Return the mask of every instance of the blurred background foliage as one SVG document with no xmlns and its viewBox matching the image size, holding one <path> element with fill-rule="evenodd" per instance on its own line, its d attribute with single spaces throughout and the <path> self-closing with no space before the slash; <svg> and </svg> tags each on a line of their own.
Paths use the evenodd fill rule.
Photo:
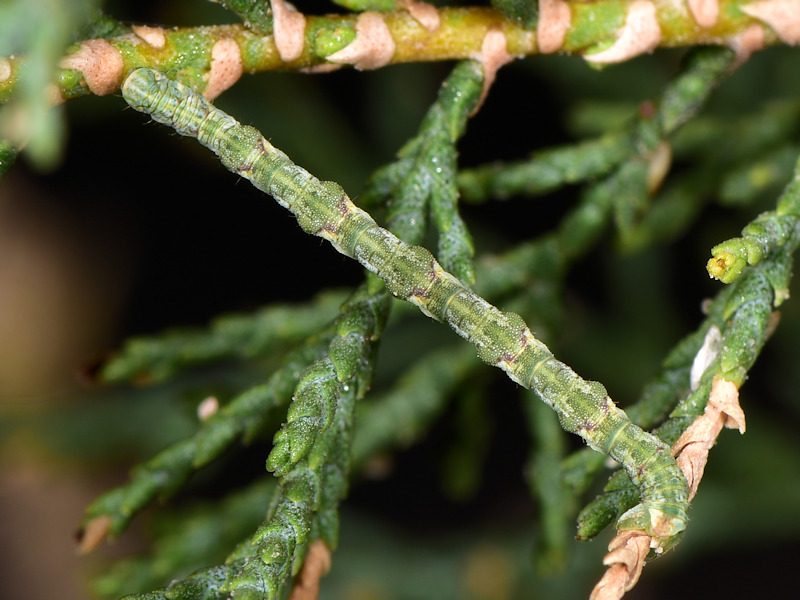
<svg viewBox="0 0 800 600">
<path fill-rule="evenodd" d="M 146 388 L 93 388 L 77 382 L 74 374 L 130 337 L 177 326 L 202 325 L 221 313 L 247 311 L 272 302 L 303 302 L 320 290 L 358 284 L 361 268 L 303 233 L 284 210 L 232 176 L 194 142 L 148 125 L 117 96 L 80 98 L 62 105 L 63 121 L 40 116 L 55 147 L 22 155 L 0 186 L 0 510 L 2 596 L 20 598 L 87 598 L 87 575 L 104 572 L 110 558 L 144 550 L 151 529 L 165 545 L 180 519 L 196 519 L 197 548 L 205 547 L 204 539 L 241 538 L 202 516 L 219 514 L 218 500 L 230 489 L 246 488 L 263 469 L 267 441 L 236 450 L 198 474 L 174 501 L 183 512 L 147 513 L 116 546 L 91 560 L 75 557 L 71 536 L 86 504 L 100 492 L 125 480 L 128 467 L 195 430 L 197 403 L 211 393 L 223 400 L 244 384 L 262 381 L 275 365 L 272 359 L 195 370 L 174 382 Z M 483 399 L 460 395 L 419 444 L 373 465 L 344 503 L 341 543 L 321 598 L 583 598 L 601 571 L 606 539 L 570 545 L 564 571 L 538 573 L 533 556 L 538 536 L 537 508 L 524 482 L 529 442 L 518 397 L 525 392 L 476 359 L 470 381 L 485 393 Z M 781 307 L 781 323 L 741 391 L 748 422 L 747 436 L 723 433 L 691 510 L 691 528 L 677 551 L 650 566 L 630 598 L 696 598 L 769 594 L 788 597 L 796 591 L 792 566 L 800 553 L 800 368 L 800 307 L 793 298 Z M 732 177 L 758 167 L 775 181 L 758 192 L 756 202 L 737 202 L 737 181 L 718 181 L 710 203 L 689 231 L 636 253 L 622 253 L 610 238 L 574 267 L 568 278 L 561 319 L 554 320 L 545 340 L 557 355 L 585 377 L 602 381 L 620 406 L 632 402 L 671 346 L 701 321 L 700 303 L 722 285 L 709 280 L 704 268 L 711 246 L 736 234 L 761 211 L 771 209 L 796 160 L 800 137 L 796 121 L 775 143 L 733 171 Z M 389 161 L 417 128 L 450 64 L 395 65 L 375 72 L 342 71 L 322 76 L 282 73 L 246 76 L 216 102 L 220 108 L 263 131 L 273 143 L 319 178 L 337 180 L 356 201 L 372 170 Z M 676 70 L 683 50 L 660 51 L 599 72 L 575 57 L 532 57 L 505 67 L 459 147 L 462 167 L 527 156 L 532 151 L 602 133 L 630 119 L 643 101 L 654 99 Z M 793 49 L 775 48 L 757 54 L 717 90 L 696 123 L 717 135 L 719 148 L 739 144 L 737 124 L 753 116 L 800 106 L 800 55 Z M 579 190 L 569 188 L 550 195 L 462 206 L 479 254 L 502 251 L 549 230 L 575 201 Z M 374 390 L 381 394 L 418 355 L 418 349 L 449 344 L 451 332 L 421 316 L 404 314 L 385 333 Z M 205 2 L 124 2 L 104 2 L 104 11 L 124 21 L 184 25 L 236 21 L 218 5 Z M 228 499 L 245 532 L 263 517 L 246 514 Z M 197 566 L 218 562 L 223 556 L 191 556 Z M 676 162 L 671 178 L 693 167 Z M 89 4 L 67 3 L 78 16 Z M 101 575 L 94 592 L 110 592 Z M 128 564 L 131 586 L 137 581 L 135 565 Z M 164 572 L 162 584 L 179 573 Z M 12 27 L 4 20 L 1 40 Z"/>
</svg>

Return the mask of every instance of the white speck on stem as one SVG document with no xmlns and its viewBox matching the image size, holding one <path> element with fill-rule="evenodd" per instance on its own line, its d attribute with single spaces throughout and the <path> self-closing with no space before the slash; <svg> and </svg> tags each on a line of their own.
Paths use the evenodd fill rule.
<svg viewBox="0 0 800 600">
<path fill-rule="evenodd" d="M 712 325 L 707 332 L 702 346 L 695 357 L 692 366 L 690 374 L 690 384 L 692 391 L 696 390 L 699 386 L 701 378 L 707 369 L 720 353 L 721 332 L 716 325 Z"/>
<path fill-rule="evenodd" d="M 197 416 L 200 421 L 205 421 L 219 411 L 219 403 L 216 397 L 211 396 L 204 399 L 197 407 Z"/>
</svg>

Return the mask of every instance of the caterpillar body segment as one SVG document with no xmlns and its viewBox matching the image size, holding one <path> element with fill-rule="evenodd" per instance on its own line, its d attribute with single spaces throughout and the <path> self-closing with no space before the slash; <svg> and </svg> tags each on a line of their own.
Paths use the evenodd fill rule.
<svg viewBox="0 0 800 600">
<path fill-rule="evenodd" d="M 643 531 L 652 536 L 656 551 L 671 546 L 686 525 L 687 482 L 665 443 L 633 424 L 621 409 L 614 405 L 601 383 L 584 380 L 565 364 L 557 360 L 545 345 L 535 338 L 521 316 L 497 309 L 442 268 L 428 249 L 407 244 L 375 222 L 369 214 L 355 206 L 337 183 L 318 180 L 265 140 L 255 128 L 243 126 L 199 95 L 152 69 L 137 69 L 130 74 L 122 87 L 123 95 L 130 105 L 183 134 L 194 137 L 218 155 L 225 166 L 245 178 L 294 213 L 304 231 L 328 239 L 338 251 L 354 259 L 379 276 L 393 295 L 416 305 L 424 314 L 443 322 L 475 346 L 480 359 L 505 371 L 512 380 L 531 390 L 556 411 L 564 429 L 582 436 L 593 449 L 610 455 L 623 465 L 640 490 L 641 503 L 622 515 L 617 528 Z"/>
<path fill-rule="evenodd" d="M 621 515 L 616 527 L 621 530 L 633 530 L 642 529 L 642 523 L 647 523 L 645 531 L 656 539 L 655 550 L 661 552 L 675 545 L 687 524 L 688 489 L 686 480 L 681 470 L 675 467 L 669 446 L 656 437 L 649 434 L 628 420 L 624 412 L 615 406 L 611 412 L 620 413 L 611 419 L 616 422 L 624 420 L 628 422 L 620 426 L 609 446 L 608 454 L 624 466 L 632 481 L 639 489 L 641 502 Z M 614 405 L 609 398 L 609 404 Z"/>
</svg>

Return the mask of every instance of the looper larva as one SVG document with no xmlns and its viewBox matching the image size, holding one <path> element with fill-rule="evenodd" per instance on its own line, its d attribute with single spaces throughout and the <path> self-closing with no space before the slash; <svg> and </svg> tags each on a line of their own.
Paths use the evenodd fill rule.
<svg viewBox="0 0 800 600">
<path fill-rule="evenodd" d="M 225 166 L 268 193 L 295 215 L 304 231 L 329 240 L 339 252 L 353 258 L 383 279 L 390 293 L 413 304 L 430 317 L 445 323 L 475 346 L 481 359 L 504 370 L 513 380 L 533 391 L 558 413 L 562 427 L 583 437 L 592 448 L 609 455 L 623 465 L 640 491 L 641 503 L 622 515 L 618 524 L 619 529 L 642 530 L 653 537 L 656 549 L 669 547 L 686 525 L 687 482 L 665 443 L 637 426 L 611 400 L 602 384 L 581 379 L 571 368 L 556 359 L 546 346 L 534 337 L 521 316 L 495 308 L 443 269 L 426 248 L 408 245 L 375 222 L 370 215 L 354 205 L 337 183 L 320 181 L 294 163 L 282 152 L 271 145 L 256 129 L 242 125 L 191 90 L 151 69 L 136 69 L 123 84 L 123 96 L 130 105 L 183 134 L 194 137 L 217 154 Z"/>
</svg>

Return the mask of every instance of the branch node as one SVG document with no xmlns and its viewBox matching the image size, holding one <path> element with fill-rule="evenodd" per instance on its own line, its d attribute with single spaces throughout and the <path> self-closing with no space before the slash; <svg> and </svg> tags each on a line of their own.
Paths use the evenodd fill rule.
<svg viewBox="0 0 800 600">
<path fill-rule="evenodd" d="M 656 193 L 660 189 L 661 185 L 669 172 L 672 162 L 672 151 L 670 143 L 666 140 L 662 140 L 650 156 L 647 157 L 649 163 L 647 173 L 647 187 L 648 191 L 651 195 Z"/>
<path fill-rule="evenodd" d="M 783 42 L 790 45 L 800 44 L 800 11 L 796 0 L 762 0 L 740 7 L 740 10 L 748 15 L 769 25 Z"/>
<path fill-rule="evenodd" d="M 620 532 L 613 538 L 608 547 L 609 551 L 604 558 L 602 563 L 610 567 L 594 588 L 590 596 L 590 600 L 618 600 L 629 590 L 635 586 L 645 564 L 645 559 L 650 549 L 651 537 L 643 532 L 630 530 Z"/>
<path fill-rule="evenodd" d="M 213 100 L 230 87 L 241 77 L 243 70 L 241 53 L 237 42 L 230 38 L 223 38 L 216 42 L 212 49 L 212 58 L 211 67 L 208 74 L 207 86 L 203 94 L 208 100 Z"/>
<path fill-rule="evenodd" d="M 620 36 L 612 46 L 603 51 L 583 57 L 590 62 L 605 64 L 621 62 L 643 53 L 651 51 L 657 47 L 661 40 L 661 32 L 654 3 L 650 0 L 635 0 L 629 7 L 625 23 L 622 29 Z"/>
<path fill-rule="evenodd" d="M 317 539 L 310 546 L 300 571 L 295 580 L 289 600 L 317 600 L 319 593 L 320 579 L 329 572 L 331 565 L 331 552 L 322 540 Z"/>
<path fill-rule="evenodd" d="M 764 48 L 765 46 L 765 37 L 764 28 L 758 24 L 752 24 L 740 34 L 734 38 L 730 44 L 731 49 L 736 53 L 736 59 L 732 68 L 736 68 L 746 62 L 752 54 Z"/>
<path fill-rule="evenodd" d="M 0 83 L 7 81 L 11 75 L 11 64 L 9 60 L 4 57 L 0 57 Z"/>
<path fill-rule="evenodd" d="M 380 68 L 389 63 L 395 52 L 395 42 L 381 12 L 367 11 L 359 15 L 356 25 L 356 38 L 352 43 L 338 51 L 326 57 L 329 62 L 344 64 L 352 64 L 357 70 L 367 70 Z"/>
<path fill-rule="evenodd" d="M 709 28 L 716 24 L 719 14 L 719 0 L 688 0 L 688 7 L 697 24 L 704 28 Z"/>
<path fill-rule="evenodd" d="M 494 28 L 488 31 L 484 37 L 480 55 L 473 58 L 482 64 L 484 75 L 482 91 L 477 103 L 470 116 L 476 114 L 479 110 L 488 94 L 489 90 L 496 78 L 497 71 L 503 66 L 513 61 L 515 57 L 509 54 L 507 50 L 507 42 L 505 34 L 498 29 Z"/>
<path fill-rule="evenodd" d="M 62 59 L 59 64 L 60 68 L 75 70 L 81 72 L 87 85 L 92 93 L 99 96 L 111 94 L 119 89 L 125 67 L 123 59 L 119 51 L 115 48 L 105 39 L 93 39 L 82 42 L 78 51 Z"/>
<path fill-rule="evenodd" d="M 426 2 L 415 0 L 399 0 L 396 7 L 407 10 L 410 15 L 428 31 L 433 32 L 439 28 L 440 24 L 440 18 L 438 10 L 435 6 Z"/>
<path fill-rule="evenodd" d="M 280 57 L 283 62 L 292 62 L 302 55 L 305 44 L 305 36 L 306 18 L 291 3 L 280 0 L 270 0 L 273 13 L 273 38 Z"/>
<path fill-rule="evenodd" d="M 540 54 L 547 54 L 555 52 L 562 48 L 569 28 L 571 24 L 571 12 L 568 3 L 562 0 L 539 0 L 539 18 L 537 26 L 537 42 Z"/>
<path fill-rule="evenodd" d="M 134 25 L 131 28 L 135 35 L 137 36 L 154 48 L 159 49 L 163 49 L 166 44 L 165 30 L 160 27 L 155 27 L 140 25 Z"/>
<path fill-rule="evenodd" d="M 110 515 L 101 515 L 90 520 L 77 534 L 78 552 L 81 554 L 87 554 L 93 551 L 108 535 L 110 531 L 112 522 Z"/>
</svg>

